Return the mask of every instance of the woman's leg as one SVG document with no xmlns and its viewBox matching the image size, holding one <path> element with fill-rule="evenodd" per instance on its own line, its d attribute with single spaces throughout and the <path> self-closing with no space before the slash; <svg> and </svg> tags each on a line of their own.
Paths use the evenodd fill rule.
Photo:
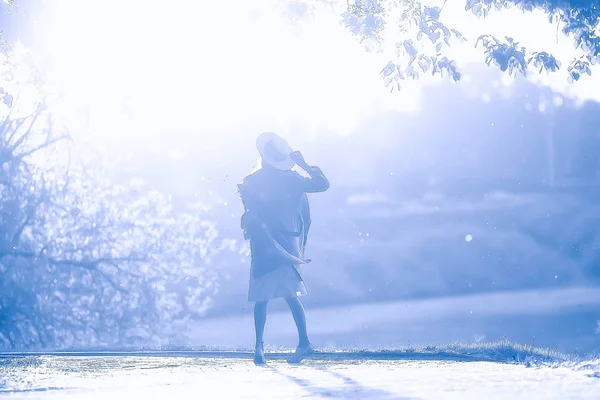
<svg viewBox="0 0 600 400">
<path fill-rule="evenodd" d="M 299 338 L 299 347 L 306 347 L 310 345 L 310 342 L 307 334 L 306 319 L 304 307 L 302 303 L 298 297 L 293 297 L 286 299 L 294 318 L 297 327 Z"/>
<path fill-rule="evenodd" d="M 267 311 L 267 307 L 268 301 L 262 302 L 256 302 L 254 309 L 254 315 L 256 338 L 256 347 L 262 347 L 264 330 L 266 322 Z"/>
</svg>

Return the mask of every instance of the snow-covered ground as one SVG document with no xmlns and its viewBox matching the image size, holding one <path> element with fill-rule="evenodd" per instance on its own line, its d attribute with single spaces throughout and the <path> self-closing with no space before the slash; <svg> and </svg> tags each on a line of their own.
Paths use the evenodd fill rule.
<svg viewBox="0 0 600 400">
<path fill-rule="evenodd" d="M 485 343 L 476 340 L 507 337 L 521 343 L 568 350 L 586 349 L 597 352 L 600 336 L 598 329 L 600 293 L 598 288 L 569 288 L 546 291 L 531 291 L 496 293 L 440 299 L 344 306 L 307 310 L 312 340 L 319 347 L 332 349 L 330 353 L 322 352 L 298 366 L 287 365 L 281 352 L 269 352 L 269 366 L 262 368 L 253 366 L 250 353 L 221 351 L 227 348 L 251 348 L 254 338 L 251 314 L 203 320 L 194 325 L 181 327 L 189 332 L 187 347 L 215 347 L 213 352 L 182 351 L 178 352 L 52 354 L 36 355 L 0 354 L 0 399 L 68 399 L 79 400 L 102 399 L 118 400 L 125 399 L 296 399 L 300 398 L 458 400 L 482 399 L 581 400 L 600 398 L 600 360 L 583 363 L 559 352 L 503 342 Z M 266 337 L 268 348 L 293 347 L 297 339 L 290 312 L 278 311 L 269 316 Z M 472 343 L 438 346 L 456 341 L 466 341 Z M 351 348 L 373 349 L 373 352 L 357 352 Z M 500 362 L 507 360 L 525 362 L 520 364 Z M 383 348 L 396 349 L 388 352 L 376 351 Z"/>
<path fill-rule="evenodd" d="M 292 366 L 280 359 L 270 361 L 268 367 L 257 367 L 247 358 L 104 356 L 87 357 L 60 356 L 44 356 L 0 360 L 0 399 L 67 399 L 80 400 L 103 399 L 117 400 L 126 399 L 264 399 L 349 399 L 458 400 L 506 400 L 598 399 L 600 380 L 588 371 L 563 368 L 530 368 L 520 365 L 486 362 L 466 362 L 447 360 L 306 360 L 302 365 Z"/>
</svg>

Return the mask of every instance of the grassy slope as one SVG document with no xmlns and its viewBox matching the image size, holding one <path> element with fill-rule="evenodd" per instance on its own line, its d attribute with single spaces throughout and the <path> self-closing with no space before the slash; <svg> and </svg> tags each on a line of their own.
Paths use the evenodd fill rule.
<svg viewBox="0 0 600 400">
<path fill-rule="evenodd" d="M 323 307 L 337 305 L 425 298 L 535 288 L 553 288 L 592 283 L 599 235 L 595 231 L 596 221 L 600 221 L 600 210 L 595 205 L 569 195 L 513 194 L 489 194 L 479 201 L 463 201 L 445 198 L 430 200 L 395 202 L 387 204 L 342 205 L 340 213 L 324 214 L 327 205 L 315 203 L 313 228 L 306 254 L 314 261 L 303 269 L 310 294 L 305 300 L 308 307 Z M 214 306 L 209 312 L 210 316 L 233 314 L 249 309 L 246 299 L 248 274 L 247 265 L 236 260 L 222 267 L 224 278 Z M 472 235 L 472 242 L 465 241 L 466 234 Z"/>
</svg>

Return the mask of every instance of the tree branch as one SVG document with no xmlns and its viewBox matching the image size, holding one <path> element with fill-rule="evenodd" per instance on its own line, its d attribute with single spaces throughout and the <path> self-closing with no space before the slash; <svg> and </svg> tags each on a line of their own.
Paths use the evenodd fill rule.
<svg viewBox="0 0 600 400">
<path fill-rule="evenodd" d="M 99 267 L 104 264 L 111 264 L 117 267 L 122 272 L 126 272 L 118 267 L 119 263 L 128 262 L 142 262 L 147 260 L 140 258 L 135 258 L 131 257 L 123 258 L 110 258 L 106 257 L 93 260 L 88 260 L 82 261 L 63 259 L 57 259 L 50 257 L 41 256 L 33 252 L 17 251 L 5 253 L 0 252 L 0 259 L 6 257 L 10 257 L 32 259 L 40 259 L 53 265 L 58 266 L 76 267 L 92 271 L 99 272 L 106 281 L 117 290 L 123 292 L 127 291 L 118 285 L 103 271 Z"/>
<path fill-rule="evenodd" d="M 26 138 L 30 135 L 32 127 L 36 120 L 37 120 L 38 116 L 36 113 L 31 120 L 31 122 L 29 126 L 25 132 L 12 146 L 8 142 L 8 148 L 11 153 L 13 153 L 15 149 L 23 143 Z M 14 133 L 16 133 L 22 124 L 13 130 Z M 11 135 L 11 140 L 14 135 L 15 134 Z"/>
<path fill-rule="evenodd" d="M 49 146 L 61 140 L 66 139 L 70 139 L 70 135 L 62 135 L 56 138 L 48 139 L 42 144 L 34 148 L 15 156 L 14 155 L 15 160 L 20 160 L 36 152 L 37 151 Z"/>
<path fill-rule="evenodd" d="M 2 131 L 3 137 L 10 129 L 10 135 L 4 142 L 4 146 L 8 147 L 13 138 L 17 131 L 22 125 L 26 120 L 28 118 L 21 118 L 13 120 L 6 118 L 2 123 Z M 17 127 L 13 127 L 16 123 Z"/>
<path fill-rule="evenodd" d="M 42 200 L 38 200 L 33 207 L 28 207 L 28 211 L 25 219 L 24 220 L 16 230 L 15 234 L 13 235 L 12 242 L 13 246 L 17 245 L 21 235 L 26 226 L 28 225 L 33 217 L 36 213 L 38 207 L 41 201 Z"/>
</svg>

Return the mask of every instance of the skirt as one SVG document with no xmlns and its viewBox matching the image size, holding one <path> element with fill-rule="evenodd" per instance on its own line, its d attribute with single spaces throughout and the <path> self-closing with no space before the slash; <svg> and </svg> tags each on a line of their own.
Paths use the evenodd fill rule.
<svg viewBox="0 0 600 400">
<path fill-rule="evenodd" d="M 294 266 L 283 266 L 256 278 L 251 275 L 248 296 L 248 302 L 263 302 L 279 298 L 291 298 L 306 295 L 307 291 L 303 281 L 296 270 Z"/>
</svg>

